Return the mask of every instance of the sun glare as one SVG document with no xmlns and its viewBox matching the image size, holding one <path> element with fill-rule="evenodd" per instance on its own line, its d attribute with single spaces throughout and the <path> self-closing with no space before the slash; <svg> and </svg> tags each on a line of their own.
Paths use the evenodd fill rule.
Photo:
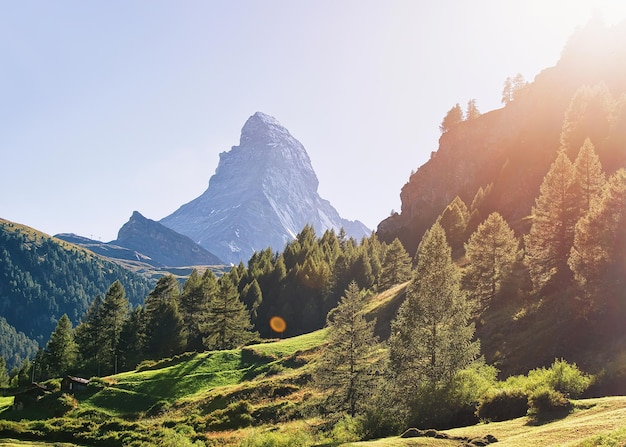
<svg viewBox="0 0 626 447">
<path fill-rule="evenodd" d="M 282 334 L 286 329 L 286 323 L 284 319 L 279 316 L 275 316 L 271 318 L 269 323 L 272 330 L 273 331 L 279 334 Z"/>
</svg>

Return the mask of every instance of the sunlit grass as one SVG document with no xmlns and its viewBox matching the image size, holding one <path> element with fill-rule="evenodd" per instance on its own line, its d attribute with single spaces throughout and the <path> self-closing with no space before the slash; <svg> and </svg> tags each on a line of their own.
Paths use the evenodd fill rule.
<svg viewBox="0 0 626 447">
<path fill-rule="evenodd" d="M 396 298 L 399 293 L 405 288 L 406 288 L 409 283 L 410 282 L 407 282 L 394 286 L 374 296 L 368 301 L 363 310 L 364 313 L 367 314 L 373 313 L 381 307 L 389 303 L 392 299 Z"/>
<path fill-rule="evenodd" d="M 583 400 L 574 400 L 574 411 L 567 417 L 539 425 L 533 425 L 527 417 L 501 422 L 484 424 L 442 431 L 448 435 L 458 437 L 479 438 L 489 434 L 498 438 L 497 447 L 555 447 L 559 446 L 572 447 L 624 447 L 626 439 L 626 397 L 621 396 Z M 459 445 L 459 441 L 441 440 L 430 438 L 422 438 L 402 439 L 395 437 L 373 441 L 345 444 L 344 447 L 412 447 L 421 446 L 444 447 L 454 445 Z"/>
<path fill-rule="evenodd" d="M 26 441 L 22 441 L 10 439 L 0 439 L 0 447 L 53 447 L 80 447 L 73 444 L 55 442 L 53 443 L 38 442 Z"/>
<path fill-rule="evenodd" d="M 320 330 L 294 337 L 270 343 L 264 343 L 248 346 L 248 348 L 263 354 L 273 356 L 277 358 L 290 356 L 298 352 L 303 352 L 320 346 L 325 342 L 327 334 L 327 330 L 325 329 Z"/>
<path fill-rule="evenodd" d="M 9 408 L 13 405 L 13 400 L 15 399 L 11 396 L 7 396 L 9 397 L 0 397 L 0 413 Z"/>
</svg>

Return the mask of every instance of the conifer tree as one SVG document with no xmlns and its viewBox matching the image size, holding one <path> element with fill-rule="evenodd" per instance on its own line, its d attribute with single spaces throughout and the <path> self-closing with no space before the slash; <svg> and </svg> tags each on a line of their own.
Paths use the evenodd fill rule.
<svg viewBox="0 0 626 447">
<path fill-rule="evenodd" d="M 589 308 L 596 300 L 596 307 L 603 304 L 606 297 L 619 291 L 623 294 L 625 280 L 623 275 L 626 270 L 626 221 L 626 169 L 620 169 L 614 175 L 610 177 L 601 200 L 597 206 L 592 208 L 588 214 L 580 220 L 576 226 L 575 236 L 569 259 L 569 264 L 573 271 L 575 280 L 585 290 L 592 299 Z"/>
<path fill-rule="evenodd" d="M 359 289 L 357 283 L 353 281 L 349 285 L 337 307 L 329 312 L 327 320 L 328 335 L 326 345 L 314 373 L 314 379 L 318 387 L 329 392 L 325 404 L 325 410 L 331 414 L 348 414 L 353 417 L 362 412 L 371 393 L 376 377 L 379 349 L 378 341 L 374 334 L 375 321 L 367 322 L 363 316 L 364 296 Z"/>
<path fill-rule="evenodd" d="M 595 145 L 599 145 L 609 134 L 611 116 L 613 105 L 613 100 L 607 86 L 603 83 L 593 87 L 583 86 L 578 89 L 571 101 L 565 116 L 561 133 L 561 149 L 573 158 L 587 138 Z"/>
<path fill-rule="evenodd" d="M 440 126 L 440 130 L 443 134 L 447 132 L 453 128 L 458 124 L 464 120 L 463 112 L 458 102 L 457 104 L 448 111 L 442 122 Z"/>
<path fill-rule="evenodd" d="M 574 237 L 574 230 L 579 213 L 579 209 L 574 187 L 574 167 L 565 153 L 561 150 L 545 177 L 540 188 L 540 193 L 532 210 L 532 225 L 529 233 L 524 237 L 526 253 L 525 259 L 535 291 L 539 291 L 549 284 L 562 284 L 570 279 L 570 272 L 567 262 Z"/>
<path fill-rule="evenodd" d="M 146 333 L 146 352 L 149 358 L 158 359 L 168 357 L 182 352 L 186 345 L 186 336 L 183 318 L 179 310 L 180 289 L 177 280 L 171 275 L 165 275 L 159 279 L 154 289 L 148 296 L 145 301 Z"/>
<path fill-rule="evenodd" d="M 601 197 L 606 184 L 606 178 L 599 160 L 595 152 L 594 147 L 588 137 L 583 144 L 574 163 L 574 184 L 575 192 L 580 204 L 580 218 L 588 212 L 597 204 Z"/>
<path fill-rule="evenodd" d="M 395 238 L 386 251 L 382 265 L 382 269 L 379 284 L 381 290 L 385 290 L 395 285 L 408 281 L 411 277 L 412 259 L 398 238 Z"/>
<path fill-rule="evenodd" d="M 10 378 L 6 367 L 6 363 L 4 357 L 0 356 L 0 387 L 7 387 L 9 383 Z"/>
<path fill-rule="evenodd" d="M 207 349 L 214 350 L 218 350 L 231 349 L 244 344 L 249 341 L 255 338 L 256 334 L 252 333 L 252 327 L 249 314 L 243 302 L 239 299 L 239 295 L 235 286 L 228 277 L 222 276 L 218 282 L 218 289 L 209 309 L 207 323 L 202 327 L 202 331 L 207 334 L 204 340 L 204 344 Z"/>
<path fill-rule="evenodd" d="M 407 291 L 407 295 L 392 323 L 392 331 L 389 343 L 390 369 L 400 397 L 410 400 L 419 399 L 420 389 L 432 394 L 440 387 L 450 382 L 458 371 L 467 366 L 477 358 L 480 348 L 478 341 L 473 341 L 474 327 L 469 321 L 470 307 L 460 286 L 460 271 L 451 258 L 451 250 L 446 241 L 445 232 L 439 224 L 435 223 L 425 234 L 419 246 L 417 254 L 417 264 Z"/>
<path fill-rule="evenodd" d="M 51 336 L 46 346 L 46 361 L 50 374 L 57 377 L 68 373 L 75 367 L 77 357 L 77 346 L 74 339 L 72 324 L 67 314 L 63 314 L 59 320 L 56 327 Z"/>
<path fill-rule="evenodd" d="M 262 303 L 263 299 L 261 289 L 258 282 L 256 278 L 253 281 L 245 286 L 242 292 L 242 297 L 244 302 L 250 311 L 252 320 L 256 320 L 258 313 L 258 309 Z"/>
<path fill-rule="evenodd" d="M 465 116 L 466 120 L 470 120 L 478 118 L 481 114 L 477 106 L 476 105 L 476 99 L 470 99 L 468 102 Z"/>
<path fill-rule="evenodd" d="M 608 137 L 602 143 L 603 150 L 601 156 L 602 163 L 605 171 L 611 173 L 622 167 L 626 166 L 626 151 L 623 149 L 626 148 L 626 132 L 623 131 L 626 129 L 626 93 L 623 93 L 614 106 L 611 118 L 611 124 Z"/>
<path fill-rule="evenodd" d="M 133 369 L 144 359 L 145 353 L 145 318 L 142 306 L 139 306 L 132 310 L 124 322 L 120 334 L 118 345 L 118 350 L 119 354 L 118 363 L 119 371 L 127 371 Z"/>
<path fill-rule="evenodd" d="M 101 375 L 101 366 L 104 358 L 100 348 L 104 332 L 101 318 L 102 304 L 102 297 L 96 296 L 92 301 L 84 315 L 81 322 L 76 328 L 74 332 L 74 337 L 77 344 L 80 355 L 81 368 L 91 374 Z"/>
<path fill-rule="evenodd" d="M 126 297 L 124 288 L 119 281 L 115 281 L 109 288 L 101 304 L 99 315 L 101 330 L 100 344 L 99 348 L 103 362 L 103 366 L 107 368 L 105 372 L 116 372 L 117 368 L 118 344 L 123 325 L 129 310 L 129 303 Z"/>
<path fill-rule="evenodd" d="M 516 238 L 513 231 L 499 213 L 494 212 L 483 222 L 471 236 L 465 246 L 466 257 L 469 263 L 464 273 L 464 280 L 465 288 L 473 299 L 482 307 L 486 306 L 497 294 L 506 280 L 510 277 L 515 264 L 520 258 L 519 242 Z"/>
<path fill-rule="evenodd" d="M 180 298 L 180 311 L 184 321 L 185 329 L 187 336 L 187 349 L 193 351 L 202 351 L 204 348 L 203 339 L 206 334 L 203 334 L 201 328 L 206 322 L 209 317 L 209 311 L 212 300 L 217 290 L 217 278 L 211 270 L 207 269 L 202 276 L 195 269 L 185 283 Z"/>
<path fill-rule="evenodd" d="M 505 80 L 503 89 L 501 102 L 506 105 L 519 98 L 519 95 L 528 84 L 521 73 L 517 73 L 513 78 L 509 77 Z"/>
<path fill-rule="evenodd" d="M 470 215 L 466 205 L 457 195 L 439 217 L 437 221 L 442 227 L 446 234 L 448 243 L 451 247 L 453 254 L 457 252 L 463 247 L 463 243 L 465 242 L 466 230 Z"/>
</svg>

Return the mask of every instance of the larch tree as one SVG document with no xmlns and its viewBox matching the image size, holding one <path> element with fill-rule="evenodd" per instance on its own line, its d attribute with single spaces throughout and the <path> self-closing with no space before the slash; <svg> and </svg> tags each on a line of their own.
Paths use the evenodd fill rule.
<svg viewBox="0 0 626 447">
<path fill-rule="evenodd" d="M 603 305 L 607 296 L 612 295 L 607 291 L 612 288 L 613 293 L 624 289 L 626 266 L 626 213 L 626 169 L 621 169 L 609 178 L 605 191 L 598 205 L 592 208 L 588 214 L 580 220 L 576 226 L 574 242 L 569 257 L 569 265 L 573 271 L 575 280 L 587 293 L 591 299 L 588 305 L 589 309 Z"/>
<path fill-rule="evenodd" d="M 463 248 L 463 244 L 466 239 L 466 232 L 467 224 L 470 218 L 470 213 L 465 203 L 457 196 L 456 196 L 448 206 L 444 210 L 437 220 L 444 230 L 445 231 L 448 243 L 451 247 L 453 254 L 457 254 L 459 250 Z"/>
<path fill-rule="evenodd" d="M 532 223 L 530 231 L 524 238 L 526 254 L 524 261 L 528 268 L 536 293 L 549 284 L 562 284 L 569 280 L 571 272 L 567 262 L 574 238 L 574 230 L 579 214 L 579 208 L 574 185 L 575 174 L 573 165 L 563 150 L 559 152 L 556 159 L 552 164 L 540 187 L 540 194 L 535 201 L 535 205 L 532 209 Z"/>
<path fill-rule="evenodd" d="M 60 376 L 68 373 L 75 367 L 77 358 L 77 346 L 74 339 L 72 324 L 67 314 L 63 314 L 59 320 L 55 329 L 52 333 L 49 341 L 46 346 L 46 361 L 49 372 L 52 376 Z"/>
<path fill-rule="evenodd" d="M 7 371 L 6 364 L 4 357 L 0 356 L 0 387 L 7 387 L 9 384 L 10 377 Z"/>
<path fill-rule="evenodd" d="M 381 273 L 379 282 L 380 290 L 385 290 L 395 285 L 408 281 L 411 277 L 412 261 L 410 256 L 398 238 L 395 238 L 391 244 L 387 248 L 383 259 Z"/>
<path fill-rule="evenodd" d="M 165 275 L 159 279 L 154 289 L 145 300 L 146 334 L 146 353 L 149 358 L 157 359 L 171 356 L 182 352 L 186 346 L 186 335 L 184 321 L 179 309 L 180 288 L 176 279 L 173 275 Z"/>
<path fill-rule="evenodd" d="M 392 377 L 401 398 L 412 400 L 417 399 L 425 393 L 432 395 L 441 387 L 447 385 L 461 369 L 469 365 L 477 358 L 480 348 L 479 342 L 474 340 L 474 325 L 469 323 L 470 313 L 470 306 L 461 288 L 459 268 L 451 260 L 451 250 L 446 240 L 445 232 L 439 224 L 435 223 L 425 234 L 419 246 L 417 254 L 417 263 L 411 282 L 408 287 L 405 301 L 401 304 L 396 317 L 393 321 L 389 343 L 389 358 Z"/>
<path fill-rule="evenodd" d="M 442 122 L 440 126 L 440 130 L 442 133 L 446 133 L 464 120 L 463 111 L 458 102 L 457 104 L 448 111 Z"/>
<path fill-rule="evenodd" d="M 129 311 L 129 303 L 122 285 L 120 281 L 115 281 L 109 288 L 101 304 L 99 315 L 101 330 L 100 344 L 99 348 L 103 362 L 103 366 L 108 367 L 106 371 L 116 373 L 117 371 L 118 344 L 123 325 Z"/>
<path fill-rule="evenodd" d="M 120 371 L 127 371 L 135 368 L 144 358 L 145 347 L 146 343 L 145 336 L 145 320 L 143 308 L 139 306 L 130 312 L 128 316 L 124 321 L 120 334 L 118 345 L 119 358 L 118 359 L 118 366 Z"/>
<path fill-rule="evenodd" d="M 466 120 L 472 120 L 478 118 L 481 114 L 476 104 L 476 99 L 470 99 L 468 102 L 465 117 Z"/>
<path fill-rule="evenodd" d="M 103 326 L 101 317 L 102 305 L 102 297 L 96 296 L 90 304 L 81 321 L 74 331 L 74 337 L 77 344 L 80 356 L 81 369 L 95 375 L 101 375 L 101 368 L 104 358 L 102 351 L 100 348 L 103 338 Z"/>
<path fill-rule="evenodd" d="M 519 98 L 520 93 L 528 84 L 521 73 L 517 73 L 513 78 L 509 77 L 505 80 L 503 89 L 501 102 L 506 105 L 510 103 Z"/>
<path fill-rule="evenodd" d="M 509 278 L 515 265 L 519 261 L 521 254 L 519 243 L 513 231 L 499 213 L 494 212 L 484 221 L 470 237 L 465 246 L 465 252 L 468 264 L 464 272 L 464 287 L 472 299 L 483 308 L 488 305 L 501 289 L 503 285 Z"/>
<path fill-rule="evenodd" d="M 561 149 L 573 158 L 587 139 L 597 146 L 608 136 L 614 102 L 606 85 L 602 83 L 593 87 L 585 86 L 579 88 L 572 98 L 564 119 L 560 139 Z"/>
<path fill-rule="evenodd" d="M 363 412 L 375 382 L 380 356 L 378 340 L 374 333 L 375 320 L 367 322 L 363 314 L 365 297 L 354 280 L 349 285 L 337 307 L 330 311 L 327 318 L 328 334 L 325 347 L 313 374 L 316 386 L 328 392 L 325 404 L 325 411 L 330 415 L 347 414 L 353 417 Z"/>
<path fill-rule="evenodd" d="M 583 144 L 574 163 L 574 188 L 580 204 L 580 218 L 588 212 L 599 202 L 606 185 L 606 178 L 598 157 L 595 152 L 594 147 L 588 137 Z"/>
<path fill-rule="evenodd" d="M 243 302 L 241 301 L 237 290 L 231 279 L 223 275 L 218 282 L 218 288 L 214 298 L 211 302 L 207 321 L 201 328 L 206 335 L 203 341 L 206 348 L 212 350 L 219 350 L 232 349 L 245 343 L 255 338 L 256 334 L 252 330 L 252 326 L 249 313 Z"/>
<path fill-rule="evenodd" d="M 213 272 L 208 269 L 201 276 L 195 268 L 184 284 L 182 292 L 180 296 L 180 311 L 184 321 L 185 329 L 187 336 L 187 350 L 201 352 L 204 348 L 203 339 L 205 335 L 200 328 L 208 321 L 211 302 L 217 290 L 217 278 Z"/>
</svg>

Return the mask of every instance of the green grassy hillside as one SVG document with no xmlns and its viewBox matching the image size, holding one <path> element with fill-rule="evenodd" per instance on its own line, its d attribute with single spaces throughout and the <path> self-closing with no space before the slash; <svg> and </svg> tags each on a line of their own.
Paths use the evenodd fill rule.
<svg viewBox="0 0 626 447">
<path fill-rule="evenodd" d="M 269 341 L 232 350 L 184 354 L 168 359 L 144 362 L 137 370 L 92 380 L 86 391 L 69 397 L 60 392 L 58 378 L 45 384 L 56 390 L 42 398 L 37 404 L 19 411 L 10 410 L 11 398 L 0 399 L 0 437 L 37 441 L 65 442 L 88 446 L 116 446 L 189 445 L 262 446 L 327 444 L 333 440 L 324 421 L 318 419 L 314 410 L 322 395 L 311 384 L 312 368 L 326 339 L 326 329 L 291 338 Z M 574 401 L 574 412 L 563 419 L 540 425 L 533 425 L 525 418 L 446 431 L 451 436 L 474 438 L 492 434 L 500 440 L 499 445 L 557 445 L 573 436 L 571 446 L 624 445 L 626 433 L 618 428 L 626 425 L 626 397 Z M 378 319 L 377 332 L 384 338 L 385 328 L 405 294 L 406 283 L 370 298 L 365 310 L 368 319 Z M 515 326 L 516 322 L 537 311 L 536 306 L 521 301 L 494 306 L 482 319 L 497 330 Z M 458 440 L 409 439 L 391 438 L 352 445 L 379 446 L 459 445 Z M 611 366 L 618 371 L 625 363 L 615 350 L 597 356 L 596 370 Z M 550 315 L 542 314 L 534 330 L 530 319 L 516 342 L 522 344 L 522 334 L 530 334 L 550 319 Z M 607 440 L 617 439 L 623 444 L 611 443 Z M 595 443 L 581 443 L 588 438 Z M 570 435 L 578 429 L 579 436 Z"/>
<path fill-rule="evenodd" d="M 183 445 L 181 439 L 200 441 L 208 445 L 236 445 L 253 430 L 261 430 L 281 424 L 292 427 L 306 415 L 307 401 L 315 401 L 315 392 L 310 386 L 310 363 L 319 347 L 324 343 L 326 332 L 322 330 L 288 339 L 253 345 L 234 350 L 186 354 L 157 362 L 145 362 L 135 371 L 92 380 L 86 391 L 68 397 L 58 390 L 43 397 L 38 403 L 19 411 L 9 409 L 10 402 L 0 402 L 4 410 L 0 415 L 0 436 L 28 440 L 64 442 L 77 442 L 83 445 L 125 446 L 130 445 Z M 58 386 L 60 381 L 50 381 L 47 386 Z"/>
</svg>

